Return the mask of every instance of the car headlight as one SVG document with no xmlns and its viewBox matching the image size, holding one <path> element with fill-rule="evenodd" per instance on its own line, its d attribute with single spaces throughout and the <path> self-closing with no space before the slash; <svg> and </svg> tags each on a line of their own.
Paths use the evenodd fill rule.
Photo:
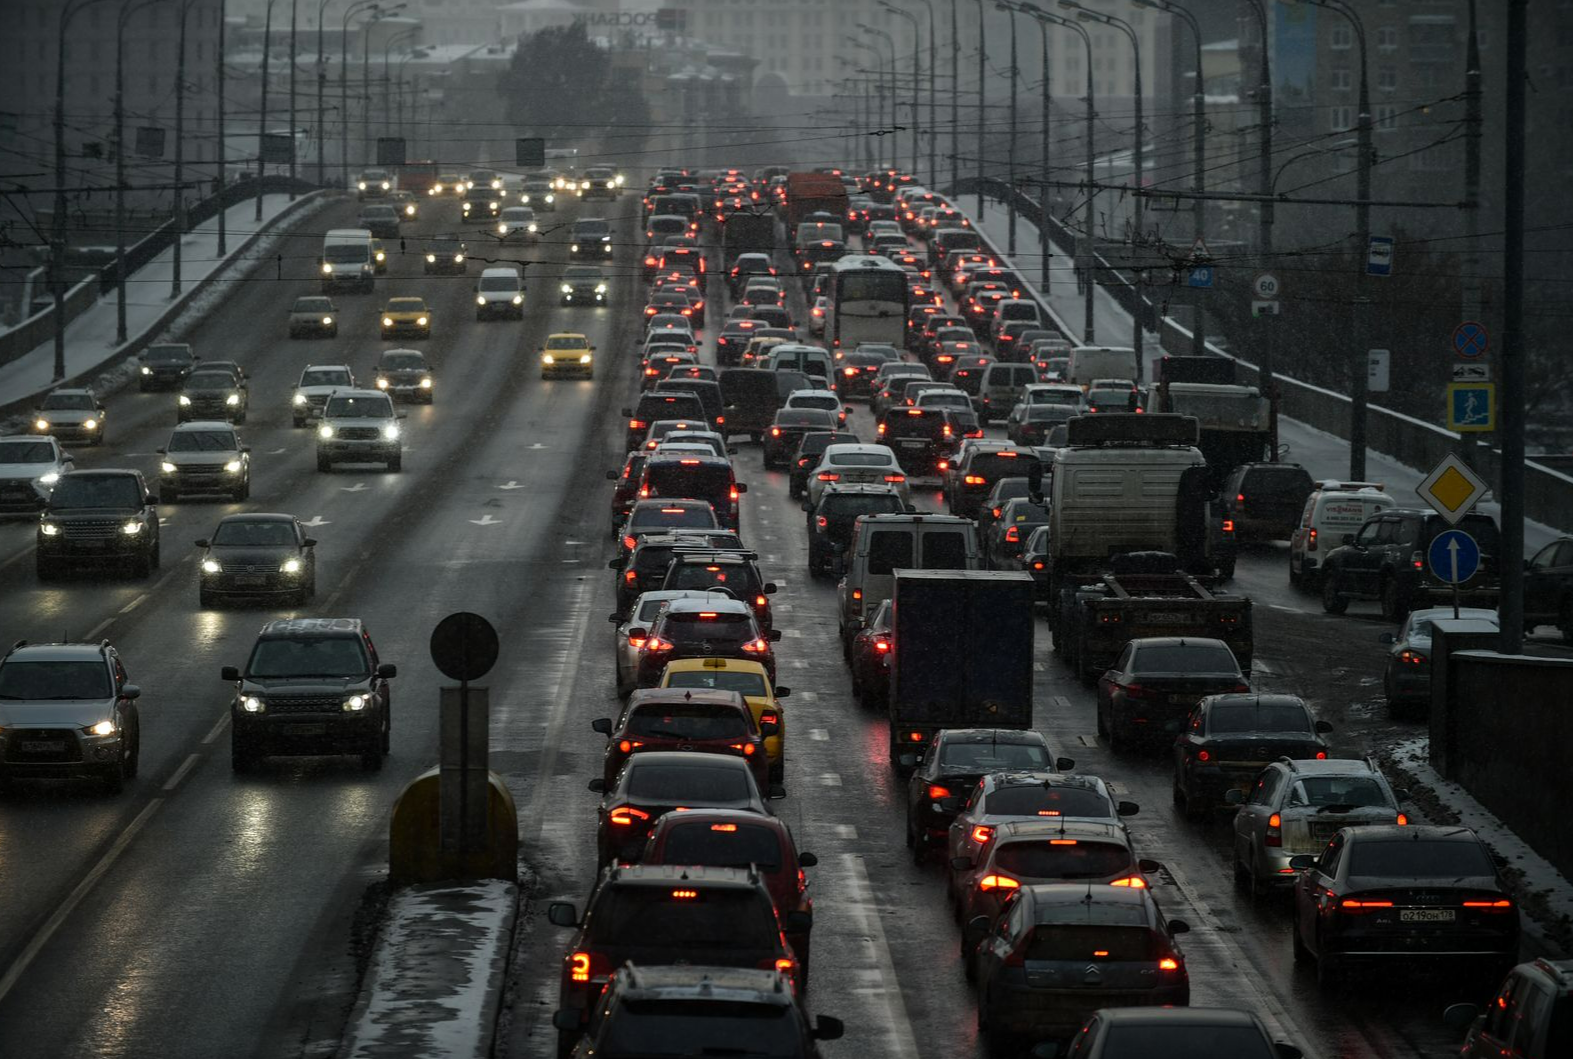
<svg viewBox="0 0 1573 1059">
<path fill-rule="evenodd" d="M 587 181 L 582 181 L 580 185 L 582 190 L 588 190 L 591 186 L 591 182 Z"/>
<path fill-rule="evenodd" d="M 582 355 L 579 359 L 580 365 L 589 365 L 592 361 L 592 355 L 587 353 Z"/>
<path fill-rule="evenodd" d="M 366 707 L 368 703 L 368 696 L 358 694 L 347 697 L 343 702 L 342 707 L 345 712 L 356 712 L 363 711 Z"/>
<path fill-rule="evenodd" d="M 580 249 L 579 244 L 573 243 L 570 247 L 571 252 L 576 252 Z"/>
<path fill-rule="evenodd" d="M 506 223 L 500 223 L 497 228 L 499 235 L 506 235 L 508 232 L 508 227 Z"/>
<path fill-rule="evenodd" d="M 375 254 L 375 260 L 379 263 L 384 263 L 386 259 L 386 255 L 385 251 L 379 250 Z"/>
<path fill-rule="evenodd" d="M 174 463 L 167 461 L 163 461 L 160 465 L 161 472 L 166 474 L 170 473 L 174 473 L 177 471 L 177 467 Z"/>
<path fill-rule="evenodd" d="M 406 216 L 415 216 L 416 212 L 416 208 L 414 204 L 408 204 L 405 209 Z"/>
<path fill-rule="evenodd" d="M 382 434 L 385 439 L 390 440 L 396 440 L 399 436 L 399 426 L 395 423 L 390 423 L 382 426 Z"/>
<path fill-rule="evenodd" d="M 142 522 L 138 520 L 130 520 L 123 524 L 121 528 L 123 534 L 130 536 L 134 536 L 142 532 L 143 528 Z"/>
<path fill-rule="evenodd" d="M 379 377 L 375 380 L 375 384 L 378 389 L 383 390 L 388 389 L 389 383 L 387 379 L 383 377 Z"/>
<path fill-rule="evenodd" d="M 334 431 L 332 426 L 328 424 L 324 424 L 319 427 L 319 437 L 325 439 L 331 439 L 334 435 Z"/>
<path fill-rule="evenodd" d="M 322 266 L 322 272 L 325 274 L 331 274 L 334 270 L 332 263 L 324 263 Z"/>
<path fill-rule="evenodd" d="M 465 259 L 463 253 L 456 253 L 454 256 L 455 263 L 462 263 Z"/>
<path fill-rule="evenodd" d="M 523 301 L 522 294 L 515 294 L 510 301 L 517 306 L 522 305 Z"/>
<path fill-rule="evenodd" d="M 462 204 L 462 208 L 463 212 L 469 212 L 471 208 L 471 203 L 467 201 Z"/>
<path fill-rule="evenodd" d="M 532 222 L 527 225 L 528 232 L 532 233 L 536 233 L 538 230 L 538 225 Z"/>
<path fill-rule="evenodd" d="M 222 567 L 220 563 L 214 559 L 208 558 L 202 561 L 201 566 L 202 572 L 206 574 L 217 574 L 222 572 Z"/>
<path fill-rule="evenodd" d="M 145 365 L 141 367 L 140 372 L 143 375 L 152 375 L 152 369 Z"/>
<path fill-rule="evenodd" d="M 420 387 L 424 389 L 431 389 L 433 384 L 430 377 L 425 377 L 420 380 Z"/>
<path fill-rule="evenodd" d="M 287 574 L 297 574 L 301 571 L 302 567 L 301 561 L 297 558 L 291 558 L 284 561 L 280 567 L 280 572 Z"/>
<path fill-rule="evenodd" d="M 297 392 L 293 397 L 293 403 L 296 407 L 307 405 L 307 397 L 302 393 Z"/>
<path fill-rule="evenodd" d="M 548 194 L 544 197 L 544 201 L 549 204 L 555 201 L 555 194 Z"/>
<path fill-rule="evenodd" d="M 427 326 L 429 322 L 429 318 L 425 316 L 417 317 L 417 326 Z"/>
<path fill-rule="evenodd" d="M 520 199 L 522 203 L 530 203 L 530 197 L 529 193 L 521 193 Z"/>
<path fill-rule="evenodd" d="M 380 188 L 383 190 L 390 190 L 391 186 L 388 181 L 384 181 L 380 183 Z"/>
<path fill-rule="evenodd" d="M 91 431 L 96 430 L 99 424 L 96 419 L 89 418 L 89 419 L 83 421 L 82 426 L 84 430 Z"/>
<path fill-rule="evenodd" d="M 595 286 L 595 293 L 599 294 L 603 294 L 607 292 L 607 284 L 602 283 Z"/>
<path fill-rule="evenodd" d="M 436 255 L 433 253 L 429 253 L 425 256 L 428 263 L 435 263 L 436 259 Z"/>
<path fill-rule="evenodd" d="M 53 537 L 59 535 L 61 529 L 58 525 L 50 523 L 40 523 L 40 532 L 45 536 Z"/>
<path fill-rule="evenodd" d="M 178 404 L 182 406 L 189 406 L 191 403 L 189 396 L 181 394 L 178 398 Z"/>
<path fill-rule="evenodd" d="M 621 187 L 625 181 L 625 176 L 622 174 L 616 174 L 614 181 L 615 185 Z"/>
<path fill-rule="evenodd" d="M 37 478 L 36 482 L 42 485 L 51 486 L 58 482 L 60 476 L 58 472 L 49 472 Z"/>
<path fill-rule="evenodd" d="M 543 364 L 549 366 L 555 364 L 555 359 L 553 355 L 549 354 L 543 354 L 541 359 Z"/>
<path fill-rule="evenodd" d="M 238 406 L 239 402 L 239 394 L 228 394 L 225 401 L 227 406 Z"/>
<path fill-rule="evenodd" d="M 387 327 L 393 326 L 394 320 L 388 316 L 384 316 L 382 319 L 382 326 Z"/>
<path fill-rule="evenodd" d="M 573 290 L 572 284 L 565 283 L 561 285 L 561 292 L 565 294 L 571 294 Z"/>
<path fill-rule="evenodd" d="M 364 181 L 359 181 L 357 185 L 358 189 L 363 191 L 367 189 L 367 183 Z"/>
<path fill-rule="evenodd" d="M 476 304 L 479 306 L 485 306 L 487 302 L 486 298 L 482 295 L 477 295 L 476 300 Z"/>
<path fill-rule="evenodd" d="M 241 707 L 245 712 L 252 713 L 259 713 L 264 711 L 264 702 L 260 698 L 253 696 L 245 696 L 240 701 Z"/>
<path fill-rule="evenodd" d="M 242 461 L 238 460 L 232 460 L 225 463 L 225 471 L 232 474 L 237 474 L 241 472 L 242 468 Z"/>
<path fill-rule="evenodd" d="M 115 735 L 119 729 L 113 720 L 106 719 L 91 726 L 88 730 L 90 734 L 100 737 L 106 737 Z"/>
</svg>

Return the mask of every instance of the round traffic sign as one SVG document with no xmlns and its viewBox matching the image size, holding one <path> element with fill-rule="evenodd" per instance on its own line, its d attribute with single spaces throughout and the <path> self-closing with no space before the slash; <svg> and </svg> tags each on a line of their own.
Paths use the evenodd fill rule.
<svg viewBox="0 0 1573 1059">
<path fill-rule="evenodd" d="M 455 612 L 442 619 L 434 629 L 430 639 L 430 654 L 438 669 L 450 679 L 461 681 L 474 681 L 488 673 L 498 658 L 499 642 L 495 628 L 482 616 L 469 612 Z"/>
<path fill-rule="evenodd" d="M 1477 358 L 1485 355 L 1489 348 L 1489 335 L 1484 325 L 1475 321 L 1466 321 L 1456 326 L 1452 334 L 1452 341 L 1457 355 L 1468 358 Z"/>
<path fill-rule="evenodd" d="M 1449 529 L 1435 536 L 1428 550 L 1428 563 L 1434 576 L 1447 584 L 1458 584 L 1469 580 L 1479 569 L 1481 557 L 1479 545 L 1472 536 L 1461 530 Z"/>
<path fill-rule="evenodd" d="M 1252 289 L 1257 299 L 1264 300 L 1275 300 L 1281 292 L 1281 286 L 1277 276 L 1268 272 L 1260 272 L 1254 275 Z"/>
</svg>

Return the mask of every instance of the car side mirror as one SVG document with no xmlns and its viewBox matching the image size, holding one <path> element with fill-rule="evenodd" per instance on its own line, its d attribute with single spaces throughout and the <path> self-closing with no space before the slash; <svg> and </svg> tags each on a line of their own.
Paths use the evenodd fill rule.
<svg viewBox="0 0 1573 1059">
<path fill-rule="evenodd" d="M 775 699 L 783 699 L 791 695 L 791 687 L 778 686 L 773 689 Z"/>
<path fill-rule="evenodd" d="M 579 923 L 579 918 L 576 907 L 572 903 L 566 902 L 551 902 L 548 907 L 548 921 L 554 925 L 561 927 L 577 927 Z"/>
<path fill-rule="evenodd" d="M 620 410 L 620 415 L 625 418 L 631 418 L 633 413 L 631 408 L 624 408 Z"/>
<path fill-rule="evenodd" d="M 221 680 L 228 682 L 237 682 L 241 679 L 239 669 L 234 666 L 223 666 L 221 669 Z"/>
<path fill-rule="evenodd" d="M 778 589 L 776 583 L 772 582 L 766 582 L 763 586 L 763 594 L 772 595 L 776 593 Z"/>
<path fill-rule="evenodd" d="M 954 796 L 948 796 L 938 800 L 933 804 L 942 812 L 952 814 L 960 813 L 962 806 L 961 798 Z"/>
<path fill-rule="evenodd" d="M 800 504 L 800 509 L 806 512 L 812 512 L 814 507 L 806 497 Z"/>
<path fill-rule="evenodd" d="M 1381 633 L 1378 638 L 1378 642 L 1385 645 L 1391 645 L 1397 643 L 1397 637 L 1396 633 L 1390 631 Z"/>
<path fill-rule="evenodd" d="M 784 799 L 786 796 L 786 787 L 782 784 L 774 783 L 769 785 L 768 792 L 768 798 L 772 800 Z"/>
<path fill-rule="evenodd" d="M 165 448 L 160 447 L 155 450 L 155 453 L 159 455 L 165 455 L 167 451 Z"/>
<path fill-rule="evenodd" d="M 735 483 L 734 487 L 736 492 L 739 494 L 744 494 L 748 492 L 748 486 L 744 483 Z"/>
<path fill-rule="evenodd" d="M 1117 815 L 1121 817 L 1127 817 L 1139 814 L 1139 804 L 1129 801 L 1121 801 L 1117 803 Z"/>
<path fill-rule="evenodd" d="M 613 614 L 608 615 L 607 620 L 614 624 L 618 624 L 623 620 L 623 616 L 614 612 Z"/>
<path fill-rule="evenodd" d="M 1443 1015 L 1443 1023 L 1450 1029 L 1456 1032 L 1466 1032 L 1474 1022 L 1481 1012 L 1478 1005 L 1470 1003 L 1457 1003 L 1445 1008 Z"/>
<path fill-rule="evenodd" d="M 1303 854 L 1291 857 L 1288 866 L 1298 871 L 1308 871 L 1314 869 L 1317 864 L 1317 859 L 1314 855 Z"/>
<path fill-rule="evenodd" d="M 840 1039 L 844 1033 L 844 1024 L 841 1019 L 821 1015 L 816 1018 L 812 1034 L 816 1040 L 830 1041 Z"/>
<path fill-rule="evenodd" d="M 1145 874 L 1157 873 L 1163 870 L 1162 863 L 1152 859 L 1143 858 L 1138 860 L 1138 868 Z"/>
<path fill-rule="evenodd" d="M 376 673 L 377 677 L 384 679 L 391 679 L 397 677 L 397 665 L 390 663 L 383 663 L 378 665 Z"/>
<path fill-rule="evenodd" d="M 1242 805 L 1245 801 L 1245 792 L 1232 788 L 1224 792 L 1224 799 L 1227 804 L 1232 805 Z"/>
<path fill-rule="evenodd" d="M 309 537 L 303 539 L 303 546 L 308 548 L 315 547 L 318 543 L 317 539 Z"/>
<path fill-rule="evenodd" d="M 610 718 L 595 718 L 591 723 L 592 730 L 609 737 L 612 733 L 612 722 Z"/>
<path fill-rule="evenodd" d="M 552 1022 L 554 1028 L 566 1032 L 574 1032 L 581 1028 L 580 1013 L 579 1009 L 571 1008 L 560 1008 L 553 1013 Z"/>
<path fill-rule="evenodd" d="M 622 565 L 622 560 L 615 558 L 606 563 L 608 569 L 620 569 Z"/>
<path fill-rule="evenodd" d="M 138 685 L 132 684 L 127 684 L 122 687 L 120 697 L 129 700 L 134 700 L 139 698 L 141 694 L 141 689 Z"/>
<path fill-rule="evenodd" d="M 816 855 L 811 852 L 804 851 L 799 853 L 798 860 L 798 866 L 803 868 L 814 867 L 818 865 L 819 861 Z"/>
<path fill-rule="evenodd" d="M 1055 759 L 1055 767 L 1057 771 L 1064 773 L 1072 771 L 1075 766 L 1075 760 L 1068 757 L 1059 757 Z"/>
<path fill-rule="evenodd" d="M 782 630 L 778 629 L 771 629 L 768 634 L 768 640 L 773 643 L 780 642 L 783 636 Z"/>
<path fill-rule="evenodd" d="M 606 785 L 603 778 L 595 778 L 588 781 L 587 786 L 588 790 L 595 793 L 605 793 Z"/>
<path fill-rule="evenodd" d="M 210 547 L 210 541 L 206 538 L 194 540 L 194 546 L 205 549 Z"/>
<path fill-rule="evenodd" d="M 783 925 L 787 933 L 800 934 L 809 932 L 813 926 L 812 914 L 801 911 L 791 911 L 784 918 Z"/>
<path fill-rule="evenodd" d="M 1351 545 L 1355 543 L 1355 535 L 1353 534 L 1346 533 L 1341 536 L 1341 543 L 1344 545 Z"/>
<path fill-rule="evenodd" d="M 974 866 L 972 857 L 962 855 L 958 855 L 950 858 L 950 865 L 953 870 L 960 871 L 966 871 L 971 870 Z"/>
<path fill-rule="evenodd" d="M 617 481 L 621 477 L 620 473 L 615 470 L 608 470 L 605 474 L 606 480 Z"/>
<path fill-rule="evenodd" d="M 1320 734 L 1324 734 L 1332 732 L 1334 728 L 1332 724 L 1324 720 L 1317 720 L 1314 725 L 1315 731 Z"/>
<path fill-rule="evenodd" d="M 1168 932 L 1172 935 L 1176 935 L 1189 933 L 1191 929 L 1187 921 L 1179 919 L 1172 919 L 1167 922 Z"/>
<path fill-rule="evenodd" d="M 145 503 L 148 505 L 157 505 L 160 501 L 158 495 L 149 493 L 145 497 Z"/>
</svg>

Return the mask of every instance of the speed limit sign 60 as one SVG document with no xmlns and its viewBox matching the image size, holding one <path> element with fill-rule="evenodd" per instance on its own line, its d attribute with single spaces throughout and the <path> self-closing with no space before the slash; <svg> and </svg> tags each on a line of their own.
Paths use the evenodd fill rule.
<svg viewBox="0 0 1573 1059">
<path fill-rule="evenodd" d="M 1261 272 L 1255 275 L 1253 279 L 1253 292 L 1258 299 L 1267 300 L 1277 299 L 1281 291 L 1280 281 L 1273 273 Z"/>
</svg>

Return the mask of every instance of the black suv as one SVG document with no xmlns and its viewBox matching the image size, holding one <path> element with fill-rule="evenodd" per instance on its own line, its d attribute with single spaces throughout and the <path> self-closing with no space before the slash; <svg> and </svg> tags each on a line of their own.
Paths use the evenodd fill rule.
<svg viewBox="0 0 1573 1059">
<path fill-rule="evenodd" d="M 391 686 L 387 682 L 397 674 L 395 665 L 379 662 L 377 652 L 361 620 L 349 618 L 318 618 L 272 621 L 263 626 L 243 671 L 232 666 L 222 667 L 221 679 L 235 684 L 235 696 L 230 705 L 232 765 L 235 772 L 251 771 L 265 755 L 359 754 L 364 769 L 378 771 L 389 751 L 391 727 Z"/>
<path fill-rule="evenodd" d="M 1343 614 L 1351 600 L 1378 600 L 1385 619 L 1398 623 L 1415 607 L 1444 604 L 1453 598 L 1453 588 L 1430 570 L 1428 555 L 1433 539 L 1450 528 L 1439 514 L 1421 509 L 1390 509 L 1366 520 L 1357 533 L 1344 535 L 1343 546 L 1335 548 L 1324 561 L 1322 569 L 1322 603 L 1326 613 Z M 1471 578 L 1457 586 L 1460 606 L 1496 607 L 1500 590 L 1499 568 L 1500 536 L 1493 517 L 1483 514 L 1469 514 L 1455 527 L 1473 537 L 1480 550 L 1480 568 Z"/>
<path fill-rule="evenodd" d="M 1298 464 L 1282 463 L 1251 463 L 1241 465 L 1231 471 L 1222 488 L 1223 518 L 1234 520 L 1234 532 L 1237 540 L 1288 540 L 1296 529 L 1306 502 L 1316 485 L 1308 472 Z"/>
<path fill-rule="evenodd" d="M 877 514 L 902 514 L 911 510 L 891 485 L 828 484 L 821 495 L 819 505 L 807 515 L 808 557 L 808 571 L 811 577 L 827 573 L 831 570 L 835 557 L 844 554 L 850 545 L 854 525 L 859 516 Z"/>
<path fill-rule="evenodd" d="M 195 357 L 189 344 L 179 343 L 149 345 L 140 356 L 139 388 L 142 393 L 157 389 L 178 388 L 196 366 L 199 358 Z"/>
<path fill-rule="evenodd" d="M 39 580 L 54 579 L 66 565 L 95 562 L 127 563 L 136 577 L 146 577 L 160 565 L 160 542 L 157 497 L 151 494 L 141 473 L 133 470 L 74 470 L 60 477 L 42 513 L 37 533 L 36 568 Z"/>
<path fill-rule="evenodd" d="M 140 745 L 140 725 L 136 701 L 141 690 L 129 681 L 119 656 L 109 642 L 29 644 L 26 640 L 17 642 L 0 661 L 0 732 L 0 778 L 89 776 L 100 779 L 113 794 L 137 773 Z"/>
<path fill-rule="evenodd" d="M 959 442 L 945 409 L 896 406 L 885 411 L 877 424 L 878 441 L 893 450 L 902 469 L 911 475 L 926 476 L 937 475 L 939 462 L 953 455 Z"/>
<path fill-rule="evenodd" d="M 751 609 L 760 628 L 768 634 L 773 627 L 773 619 L 768 597 L 778 591 L 775 583 L 765 581 L 757 565 L 757 553 L 732 550 L 690 549 L 679 548 L 675 552 L 660 587 L 665 590 L 686 590 L 701 591 L 724 590 Z"/>
</svg>

